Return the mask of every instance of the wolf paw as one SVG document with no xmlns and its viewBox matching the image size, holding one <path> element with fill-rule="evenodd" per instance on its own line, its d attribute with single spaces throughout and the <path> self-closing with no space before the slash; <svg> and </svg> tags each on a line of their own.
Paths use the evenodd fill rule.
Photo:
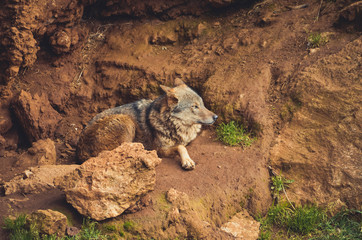
<svg viewBox="0 0 362 240">
<path fill-rule="evenodd" d="M 193 170 L 195 167 L 195 162 L 190 158 L 186 158 L 188 159 L 183 159 L 182 162 L 182 168 L 184 168 L 186 170 Z"/>
</svg>

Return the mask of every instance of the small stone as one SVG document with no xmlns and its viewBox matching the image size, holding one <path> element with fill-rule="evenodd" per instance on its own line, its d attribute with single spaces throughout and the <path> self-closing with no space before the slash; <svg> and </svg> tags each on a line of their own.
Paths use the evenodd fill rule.
<svg viewBox="0 0 362 240">
<path fill-rule="evenodd" d="M 217 22 L 214 22 L 213 26 L 216 27 L 220 27 L 220 25 L 221 25 L 219 21 L 215 21 Z"/>
<path fill-rule="evenodd" d="M 23 179 L 25 179 L 29 178 L 34 174 L 29 170 L 25 170 L 23 173 Z"/>
<path fill-rule="evenodd" d="M 259 234 L 260 230 L 260 223 L 256 221 L 248 214 L 246 210 L 243 211 L 238 213 L 228 222 L 222 225 L 221 230 L 232 235 L 235 239 L 242 240 L 254 240 L 258 239 Z"/>
<path fill-rule="evenodd" d="M 174 207 L 173 206 L 169 212 L 168 211 L 167 219 L 169 222 L 174 223 L 178 221 L 179 221 L 180 217 L 180 213 L 178 208 Z"/>
<path fill-rule="evenodd" d="M 312 48 L 308 50 L 310 55 L 315 53 L 319 51 L 321 49 L 317 48 Z"/>
<path fill-rule="evenodd" d="M 264 48 L 267 46 L 267 41 L 264 41 L 260 43 L 260 45 L 263 49 Z"/>
<path fill-rule="evenodd" d="M 81 230 L 76 227 L 73 227 L 67 226 L 66 231 L 66 235 L 72 237 L 77 235 L 80 231 Z"/>
<path fill-rule="evenodd" d="M 67 217 L 63 214 L 57 211 L 54 211 L 50 209 L 46 210 L 39 210 L 31 214 L 28 220 L 40 233 L 51 235 L 55 234 L 59 237 L 63 237 L 65 234 L 65 232 L 67 224 Z"/>
</svg>

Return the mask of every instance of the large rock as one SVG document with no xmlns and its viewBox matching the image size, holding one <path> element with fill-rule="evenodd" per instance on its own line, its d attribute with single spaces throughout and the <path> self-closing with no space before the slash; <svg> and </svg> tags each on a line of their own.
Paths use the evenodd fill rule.
<svg viewBox="0 0 362 240">
<path fill-rule="evenodd" d="M 53 136 L 56 129 L 56 124 L 60 121 L 62 117 L 58 112 L 53 109 L 45 95 L 40 96 L 36 94 L 33 96 L 29 93 L 22 90 L 19 96 L 12 106 L 14 112 L 22 127 L 27 135 L 30 142 L 36 141 L 42 139 Z"/>
<path fill-rule="evenodd" d="M 238 213 L 228 222 L 222 225 L 221 230 L 229 234 L 235 238 L 233 239 L 244 240 L 254 240 L 258 239 L 260 230 L 259 231 L 260 225 L 260 223 L 255 220 L 249 215 L 247 211 L 243 211 Z"/>
<path fill-rule="evenodd" d="M 60 179 L 56 179 L 55 183 L 65 192 L 67 201 L 83 215 L 98 220 L 102 220 L 120 215 L 127 209 L 133 205 L 143 196 L 154 189 L 156 178 L 156 174 L 155 167 L 162 161 L 157 156 L 156 151 L 145 151 L 141 143 L 125 143 L 111 151 L 105 151 L 99 154 L 97 157 L 91 158 L 84 163 L 77 169 L 68 175 Z"/>
<path fill-rule="evenodd" d="M 39 140 L 36 142 L 34 142 L 32 147 L 28 149 L 28 151 L 23 153 L 21 155 L 16 163 L 16 165 L 24 167 L 42 165 L 52 165 L 56 164 L 56 150 L 54 141 L 48 138 L 49 139 Z"/>
<path fill-rule="evenodd" d="M 15 193 L 27 194 L 34 193 L 38 193 L 46 191 L 55 188 L 53 183 L 54 179 L 68 174 L 78 167 L 80 165 L 43 165 L 45 166 L 34 167 L 24 171 L 23 173 L 15 177 L 8 182 L 4 183 L 5 195 L 9 195 Z"/>
<path fill-rule="evenodd" d="M 65 235 L 65 233 L 67 225 L 67 217 L 63 214 L 57 211 L 54 211 L 50 209 L 46 210 L 39 210 L 35 212 L 32 213 L 28 219 L 27 219 L 32 226 L 40 233 L 51 235 L 55 234 L 59 237 L 61 237 Z"/>
<path fill-rule="evenodd" d="M 300 203 L 313 202 L 323 203 L 342 202 L 353 208 L 360 208 L 362 203 L 361 195 L 362 191 L 362 111 L 361 92 L 362 36 L 346 46 L 340 52 L 322 59 L 312 66 L 307 68 L 295 79 L 295 97 L 301 101 L 301 109 L 295 113 L 293 118 L 289 125 L 282 130 L 271 150 L 270 160 L 273 167 L 281 171 L 287 178 L 296 180 L 288 190 L 289 199 Z"/>
</svg>

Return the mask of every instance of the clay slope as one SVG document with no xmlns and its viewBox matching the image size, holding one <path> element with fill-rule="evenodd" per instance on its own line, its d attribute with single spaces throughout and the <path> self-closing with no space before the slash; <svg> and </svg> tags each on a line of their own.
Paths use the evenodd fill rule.
<svg viewBox="0 0 362 240">
<path fill-rule="evenodd" d="M 289 178 L 296 180 L 289 191 L 294 201 L 304 203 L 308 202 L 345 204 L 349 207 L 358 209 L 361 205 L 362 181 L 362 154 L 361 150 L 362 124 L 361 98 L 362 90 L 361 86 L 362 73 L 361 69 L 362 57 L 362 37 L 348 44 L 340 52 L 324 58 L 304 70 L 296 77 L 294 89 L 302 107 L 294 116 L 291 122 L 284 128 L 276 139 L 276 143 L 271 150 L 271 164 Z"/>
</svg>

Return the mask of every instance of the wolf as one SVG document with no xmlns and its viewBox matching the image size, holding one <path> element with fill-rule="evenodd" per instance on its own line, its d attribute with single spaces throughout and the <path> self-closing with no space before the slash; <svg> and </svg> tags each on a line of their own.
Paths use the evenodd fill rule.
<svg viewBox="0 0 362 240">
<path fill-rule="evenodd" d="M 201 97 L 180 79 L 175 79 L 175 87 L 159 86 L 166 93 L 154 100 L 148 100 L 144 99 L 131 103 L 105 110 L 94 117 L 88 124 L 83 131 L 79 139 L 76 152 L 79 160 L 83 162 L 89 158 L 96 156 L 103 150 L 111 150 L 125 142 L 140 142 L 144 144 L 145 148 L 150 150 L 155 149 L 162 157 L 167 157 L 178 153 L 181 159 L 181 164 L 184 169 L 191 170 L 195 168 L 195 163 L 190 157 L 186 148 L 189 143 L 194 140 L 201 129 L 202 124 L 211 125 L 217 120 L 218 116 L 206 108 Z"/>
</svg>

